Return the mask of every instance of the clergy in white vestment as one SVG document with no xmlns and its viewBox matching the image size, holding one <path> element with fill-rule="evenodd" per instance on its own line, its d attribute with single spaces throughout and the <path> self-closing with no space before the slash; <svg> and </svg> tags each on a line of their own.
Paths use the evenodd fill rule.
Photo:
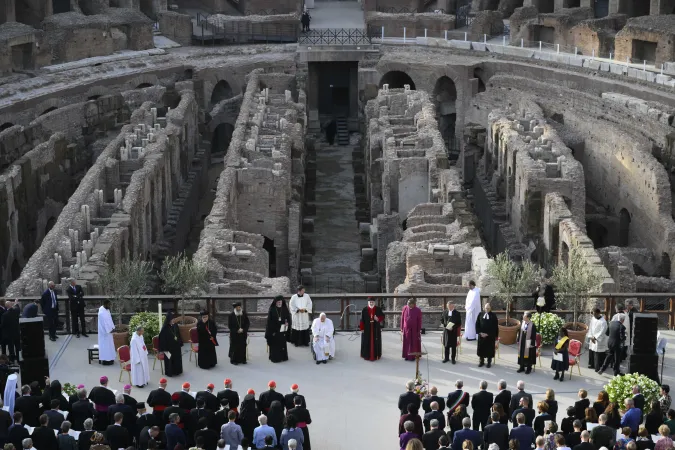
<svg viewBox="0 0 675 450">
<path fill-rule="evenodd" d="M 480 295 L 480 289 L 476 287 L 475 283 L 472 279 L 469 283 L 470 290 L 467 294 L 465 306 L 466 313 L 464 337 L 470 341 L 475 340 L 477 336 L 476 329 L 476 321 L 482 310 Z"/>
<path fill-rule="evenodd" d="M 133 336 L 130 343 L 131 357 L 131 376 L 132 384 L 138 387 L 142 387 L 149 383 L 150 378 L 149 374 L 148 351 L 143 336 L 144 329 L 139 326 Z"/>
<path fill-rule="evenodd" d="M 588 340 L 589 352 L 588 367 L 597 371 L 600 369 L 605 359 L 606 353 L 608 349 L 608 336 L 606 333 L 608 328 L 608 324 L 600 309 L 596 308 L 593 312 L 593 316 L 591 320 L 587 336 Z"/>
<path fill-rule="evenodd" d="M 313 320 L 312 327 L 311 327 L 313 338 L 313 349 L 316 356 L 316 365 L 322 363 L 326 364 L 328 359 L 333 359 L 335 352 L 334 329 L 332 321 L 327 318 L 325 313 L 321 313 L 319 318 Z"/>
<path fill-rule="evenodd" d="M 309 295 L 306 294 L 303 286 L 298 286 L 297 293 L 292 296 L 289 303 L 289 309 L 292 315 L 291 332 L 291 341 L 296 347 L 301 346 L 308 346 L 310 341 L 310 327 L 309 314 L 312 313 L 312 301 Z"/>
<path fill-rule="evenodd" d="M 112 365 L 116 358 L 116 351 L 112 334 L 112 332 L 115 328 L 110 311 L 110 300 L 105 300 L 103 304 L 99 309 L 98 314 L 98 336 L 99 358 L 100 363 L 104 365 Z"/>
</svg>

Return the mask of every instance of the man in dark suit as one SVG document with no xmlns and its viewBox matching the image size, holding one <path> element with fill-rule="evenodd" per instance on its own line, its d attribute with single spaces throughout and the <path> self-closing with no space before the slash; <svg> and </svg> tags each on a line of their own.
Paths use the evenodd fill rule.
<svg viewBox="0 0 675 450">
<path fill-rule="evenodd" d="M 291 386 L 291 393 L 285 395 L 283 404 L 287 411 L 294 408 L 294 401 L 295 397 L 302 397 L 302 406 L 306 409 L 306 404 L 304 396 L 303 396 L 298 393 L 299 387 L 296 383 Z"/>
<path fill-rule="evenodd" d="M 532 405 L 533 403 L 531 394 L 525 392 L 525 385 L 524 381 L 520 380 L 517 383 L 517 387 L 518 391 L 512 395 L 509 405 L 509 409 L 504 411 L 508 413 L 507 414 L 511 415 L 515 410 L 519 408 L 521 404 L 520 402 L 521 398 L 525 397 L 529 398 L 528 404 Z"/>
<path fill-rule="evenodd" d="M 159 380 L 159 388 L 150 392 L 146 401 L 147 405 L 153 408 L 153 413 L 160 423 L 164 425 L 163 416 L 163 411 L 168 407 L 172 405 L 171 394 L 166 389 L 168 380 L 164 377 Z"/>
<path fill-rule="evenodd" d="M 39 311 L 38 306 L 38 301 L 39 300 L 35 299 L 34 300 L 30 302 L 24 307 L 22 315 L 23 318 L 36 318 L 38 314 Z"/>
<path fill-rule="evenodd" d="M 437 450 L 439 446 L 439 439 L 446 434 L 440 427 L 439 423 L 437 419 L 433 419 L 430 424 L 431 429 L 425 433 L 422 437 L 422 442 L 425 450 Z"/>
<path fill-rule="evenodd" d="M 2 343 L 2 353 L 5 354 L 5 347 L 9 346 L 9 358 L 11 362 L 18 361 L 20 348 L 20 326 L 19 328 L 20 311 L 18 302 L 14 303 L 8 301 L 6 302 L 7 310 L 0 319 L 0 328 L 1 334 L 0 339 Z"/>
<path fill-rule="evenodd" d="M 196 400 L 199 400 L 200 398 L 204 399 L 206 409 L 208 409 L 215 413 L 219 408 L 219 402 L 217 397 L 213 394 L 214 386 L 213 384 L 209 383 L 206 388 L 206 390 L 197 392 L 196 396 Z"/>
<path fill-rule="evenodd" d="M 225 398 L 220 399 L 221 407 L 215 414 L 212 423 L 212 429 L 220 434 L 221 426 L 229 422 L 228 418 L 228 414 L 230 410 L 228 400 Z"/>
<path fill-rule="evenodd" d="M 581 443 L 573 447 L 572 446 L 572 450 L 596 450 L 594 445 L 590 442 L 590 434 L 588 431 L 584 430 L 581 434 Z"/>
<path fill-rule="evenodd" d="M 152 427 L 145 427 L 141 430 L 138 442 L 139 444 L 139 450 L 147 450 L 149 441 L 154 441 L 156 448 L 161 450 L 166 449 L 167 442 L 166 441 L 166 437 L 157 425 Z"/>
<path fill-rule="evenodd" d="M 57 319 L 59 307 L 57 294 L 55 290 L 55 285 L 53 281 L 50 281 L 48 285 L 48 289 L 44 291 L 41 297 L 41 305 L 43 313 L 48 322 L 49 330 L 49 336 L 50 340 L 54 341 L 57 339 L 56 332 Z"/>
<path fill-rule="evenodd" d="M 17 450 L 22 448 L 22 441 L 25 439 L 30 437 L 28 430 L 24 427 L 22 414 L 19 412 L 15 412 L 13 418 L 15 423 L 9 427 L 6 443 L 12 443 Z"/>
<path fill-rule="evenodd" d="M 531 450 L 532 445 L 535 441 L 535 434 L 533 429 L 525 424 L 525 417 L 522 413 L 516 416 L 516 422 L 518 425 L 512 429 L 509 435 L 509 439 L 517 439 L 519 443 L 519 450 Z"/>
<path fill-rule="evenodd" d="M 183 431 L 178 425 L 180 421 L 180 417 L 177 413 L 170 414 L 169 421 L 170 422 L 165 428 L 165 433 L 167 441 L 166 448 L 170 450 L 175 448 L 177 444 L 181 444 L 184 448 L 186 445 L 186 439 L 185 435 Z"/>
<path fill-rule="evenodd" d="M 237 411 L 240 402 L 238 393 L 232 389 L 232 380 L 228 378 L 224 380 L 224 385 L 225 389 L 217 393 L 217 397 L 219 401 L 225 397 L 228 401 L 229 409 Z M 294 406 L 291 402 L 290 409 L 288 403 L 286 403 L 286 408 L 291 410 Z"/>
<path fill-rule="evenodd" d="M 442 362 L 445 363 L 451 360 L 452 364 L 456 364 L 456 355 L 457 343 L 461 330 L 461 315 L 459 311 L 455 310 L 455 306 L 453 302 L 447 302 L 447 310 L 443 312 L 441 319 L 441 324 L 443 328 L 443 334 L 442 343 L 444 350 L 444 358 Z"/>
<path fill-rule="evenodd" d="M 535 416 L 535 412 L 530 406 L 530 398 L 523 396 L 520 400 L 520 404 L 518 408 L 514 411 L 511 417 L 511 420 L 514 426 L 517 422 L 516 418 L 518 414 L 523 414 L 525 418 L 525 423 L 528 427 L 532 427 Z"/>
<path fill-rule="evenodd" d="M 482 434 L 479 432 L 471 429 L 471 418 L 465 417 L 462 421 L 463 429 L 455 432 L 453 437 L 452 448 L 454 450 L 462 450 L 462 445 L 465 440 L 470 440 L 473 444 L 475 450 L 482 444 Z"/>
<path fill-rule="evenodd" d="M 445 399 L 437 395 L 438 391 L 436 386 L 432 386 L 429 392 L 430 396 L 425 398 L 422 403 L 422 409 L 427 413 L 431 412 L 431 403 L 436 402 L 438 405 L 438 411 L 443 413 L 445 406 Z"/>
<path fill-rule="evenodd" d="M 44 414 L 39 417 L 40 426 L 35 428 L 31 436 L 35 448 L 41 450 L 43 449 L 48 450 L 58 450 L 58 442 L 53 429 L 49 425 L 49 420 L 47 415 Z"/>
<path fill-rule="evenodd" d="M 31 389 L 28 385 L 24 385 L 21 390 L 23 395 L 17 399 L 16 398 L 14 410 L 22 413 L 25 424 L 32 427 L 37 427 L 40 425 L 39 420 L 41 413 L 40 402 L 42 397 L 31 396 Z"/>
<path fill-rule="evenodd" d="M 146 407 L 144 402 L 140 402 L 136 404 L 136 408 L 138 413 L 138 417 L 136 421 L 136 425 L 135 428 L 139 434 L 136 437 L 138 441 L 141 431 L 145 428 L 150 429 L 155 426 L 159 426 L 161 422 L 157 419 L 155 415 L 147 411 Z"/>
<path fill-rule="evenodd" d="M 635 408 L 639 409 L 641 412 L 641 416 L 640 423 L 642 423 L 644 416 L 645 396 L 640 392 L 640 388 L 637 384 L 632 387 L 633 399 Z"/>
<path fill-rule="evenodd" d="M 431 427 L 430 423 L 433 419 L 438 421 L 438 428 L 442 431 L 445 427 L 445 418 L 442 412 L 440 412 L 437 402 L 432 402 L 431 407 L 431 411 L 425 414 L 424 413 L 423 422 L 425 431 L 430 431 Z"/>
<path fill-rule="evenodd" d="M 608 350 L 603 364 L 598 373 L 601 374 L 607 369 L 610 364 L 613 364 L 614 376 L 621 375 L 620 370 L 620 365 L 622 357 L 622 348 L 626 339 L 626 329 L 624 325 L 625 318 L 625 314 L 619 314 L 615 317 L 618 319 L 610 322 L 608 330 L 609 335 L 608 342 Z"/>
<path fill-rule="evenodd" d="M 136 413 L 135 409 L 124 403 L 124 398 L 123 394 L 116 394 L 116 403 L 108 408 L 108 423 L 112 425 L 116 424 L 116 418 L 117 413 L 121 413 L 123 418 L 121 425 L 123 427 L 128 431 L 129 437 L 134 436 L 135 434 Z"/>
<path fill-rule="evenodd" d="M 451 449 L 450 444 L 451 444 L 449 439 L 447 435 L 446 435 L 439 438 L 439 450 L 449 450 Z"/>
<path fill-rule="evenodd" d="M 491 419 L 492 423 L 486 426 L 483 431 L 484 448 L 487 447 L 494 442 L 500 449 L 508 449 L 509 437 L 509 432 L 508 425 L 499 422 L 500 416 L 498 412 L 491 412 Z"/>
<path fill-rule="evenodd" d="M 398 407 L 400 411 L 401 415 L 407 414 L 407 407 L 409 403 L 415 405 L 415 409 L 418 410 L 420 409 L 420 397 L 413 391 L 415 385 L 413 381 L 407 381 L 406 386 L 407 392 L 399 396 Z"/>
<path fill-rule="evenodd" d="M 59 411 L 60 401 L 59 399 L 52 399 L 50 405 L 51 409 L 44 412 L 49 417 L 49 425 L 52 429 L 60 431 L 61 425 L 65 420 L 64 415 Z"/>
<path fill-rule="evenodd" d="M 88 337 L 86 332 L 85 317 L 85 303 L 83 299 L 84 294 L 81 286 L 77 284 L 75 279 L 71 279 L 70 284 L 66 290 L 69 300 L 70 313 L 71 317 L 72 332 L 78 339 L 80 336 L 80 328 L 84 337 Z"/>
<path fill-rule="evenodd" d="M 266 414 L 268 413 L 271 403 L 276 400 L 284 404 L 285 398 L 283 394 L 276 392 L 276 382 L 272 380 L 268 384 L 268 390 L 260 394 L 258 402 L 259 408 L 262 414 Z"/>
<path fill-rule="evenodd" d="M 469 404 L 470 396 L 467 392 L 463 391 L 463 380 L 457 380 L 455 384 L 456 390 L 448 395 L 446 405 L 448 409 L 447 415 L 448 419 L 448 423 L 450 423 L 449 419 L 454 412 L 456 408 L 463 404 L 468 408 Z"/>
<path fill-rule="evenodd" d="M 198 423 L 198 430 L 195 432 L 194 437 L 195 442 L 201 437 L 204 441 L 204 450 L 216 450 L 217 444 L 220 437 L 219 433 L 208 427 L 209 423 L 205 418 L 201 418 Z"/>
<path fill-rule="evenodd" d="M 493 402 L 494 395 L 487 391 L 487 381 L 483 380 L 480 384 L 480 390 L 472 396 L 471 402 L 471 406 L 473 410 L 473 429 L 477 431 L 479 430 L 484 430 L 488 420 Z"/>
<path fill-rule="evenodd" d="M 13 425 L 12 417 L 8 412 L 1 408 L 4 406 L 2 400 L 0 400 L 0 441 L 7 443 L 8 441 L 9 428 Z"/>
<path fill-rule="evenodd" d="M 566 443 L 568 447 L 572 448 L 581 443 L 581 435 L 583 426 L 583 422 L 577 418 L 573 423 L 574 431 L 566 435 Z"/>
<path fill-rule="evenodd" d="M 122 412 L 118 412 L 113 416 L 114 424 L 108 426 L 105 432 L 105 436 L 111 449 L 125 449 L 131 445 L 131 436 L 126 428 L 121 425 L 124 419 L 124 415 Z"/>
<path fill-rule="evenodd" d="M 132 386 L 128 384 L 124 386 L 123 397 L 124 395 L 124 404 L 131 407 L 134 410 L 136 410 L 138 401 L 134 398 L 131 395 Z"/>
<path fill-rule="evenodd" d="M 503 409 L 506 414 L 510 414 L 510 405 L 512 394 L 511 396 L 511 391 L 506 389 L 507 385 L 506 381 L 502 379 L 498 383 L 498 392 L 494 399 L 494 403 L 498 403 L 502 405 Z"/>
<path fill-rule="evenodd" d="M 72 404 L 69 416 L 73 430 L 81 431 L 84 430 L 84 421 L 88 418 L 94 419 L 96 416 L 96 412 L 91 402 L 87 398 L 87 392 L 84 388 L 77 391 L 77 395 L 79 400 Z"/>
</svg>

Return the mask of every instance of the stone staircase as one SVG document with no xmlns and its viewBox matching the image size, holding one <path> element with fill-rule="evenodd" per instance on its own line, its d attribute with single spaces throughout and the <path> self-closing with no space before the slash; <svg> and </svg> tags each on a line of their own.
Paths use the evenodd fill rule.
<svg viewBox="0 0 675 450">
<path fill-rule="evenodd" d="M 342 146 L 346 146 L 350 144 L 349 138 L 348 123 L 346 117 L 337 117 L 336 120 L 337 131 L 336 140 L 338 145 Z"/>
</svg>

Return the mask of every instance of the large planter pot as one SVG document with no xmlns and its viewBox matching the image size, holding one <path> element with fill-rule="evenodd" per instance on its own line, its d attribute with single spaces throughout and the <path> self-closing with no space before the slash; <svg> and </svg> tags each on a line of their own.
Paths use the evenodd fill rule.
<svg viewBox="0 0 675 450">
<path fill-rule="evenodd" d="M 190 343 L 190 329 L 196 327 L 198 321 L 196 318 L 188 316 L 180 316 L 172 319 L 172 324 L 178 324 L 179 331 L 182 339 L 184 343 Z"/>
<path fill-rule="evenodd" d="M 521 322 L 515 319 L 509 319 L 507 320 L 500 320 L 498 325 L 499 333 L 500 343 L 506 345 L 511 345 L 516 343 L 517 335 L 518 331 L 520 328 Z"/>
<path fill-rule="evenodd" d="M 114 346 L 116 350 L 122 346 L 129 344 L 129 325 L 117 325 L 114 330 L 112 334 L 113 336 Z"/>
<path fill-rule="evenodd" d="M 568 322 L 563 325 L 567 329 L 569 338 L 580 341 L 583 345 L 588 331 L 588 327 L 585 323 L 575 322 Z"/>
</svg>

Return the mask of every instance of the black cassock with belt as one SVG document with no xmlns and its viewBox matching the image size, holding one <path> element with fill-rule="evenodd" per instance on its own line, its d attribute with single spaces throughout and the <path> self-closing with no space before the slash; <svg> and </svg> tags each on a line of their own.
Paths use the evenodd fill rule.
<svg viewBox="0 0 675 450">
<path fill-rule="evenodd" d="M 478 317 L 476 321 L 476 332 L 478 336 L 477 341 L 477 356 L 482 359 L 486 358 L 490 359 L 495 357 L 495 347 L 499 332 L 498 327 L 498 320 L 496 314 L 491 312 L 487 313 L 483 312 Z M 487 336 L 483 337 L 479 334 L 484 332 Z"/>
<path fill-rule="evenodd" d="M 360 330 L 363 331 L 361 338 L 361 357 L 367 360 L 374 361 L 380 359 L 382 354 L 382 329 L 385 316 L 381 308 L 377 305 L 372 308 L 368 306 L 363 307 L 361 319 L 359 326 Z"/>
<path fill-rule="evenodd" d="M 230 333 L 230 338 L 229 357 L 232 364 L 246 363 L 246 357 L 247 335 L 250 325 L 249 317 L 244 313 L 238 316 L 233 312 L 229 315 L 228 326 Z M 243 329 L 242 333 L 237 332 L 239 329 Z"/>
<path fill-rule="evenodd" d="M 536 336 L 537 332 L 535 324 L 532 322 L 527 322 L 525 330 L 523 327 L 525 324 L 521 325 L 518 338 L 518 364 L 522 367 L 529 367 L 535 364 L 536 356 Z M 529 343 L 529 349 L 526 349 L 526 343 Z"/>
</svg>

